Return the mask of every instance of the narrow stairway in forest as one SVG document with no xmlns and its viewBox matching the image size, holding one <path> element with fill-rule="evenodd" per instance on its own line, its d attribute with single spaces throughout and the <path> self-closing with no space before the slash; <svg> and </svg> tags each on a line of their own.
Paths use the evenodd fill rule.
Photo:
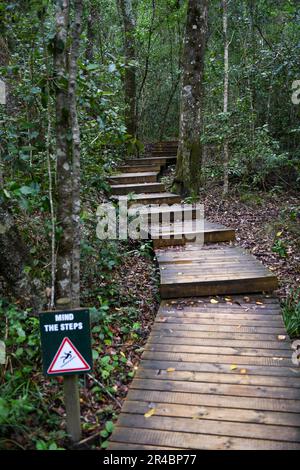
<svg viewBox="0 0 300 470">
<path fill-rule="evenodd" d="M 128 160 L 110 180 L 114 200 L 130 194 L 131 214 L 147 212 L 150 204 L 163 204 L 156 209 L 158 222 L 150 231 L 159 265 L 161 279 L 160 292 L 162 301 L 138 369 L 110 440 L 109 450 L 154 449 L 166 450 L 179 449 L 300 449 L 300 371 L 292 362 L 292 349 L 283 323 L 279 301 L 271 294 L 277 288 L 277 278 L 249 253 L 233 245 L 235 234 L 233 229 L 206 221 L 201 229 L 192 220 L 183 227 L 181 197 L 166 191 L 158 179 L 162 168 L 176 161 L 177 142 L 166 142 L 153 145 L 149 154 L 142 158 Z M 171 223 L 164 227 L 160 221 L 163 213 L 168 213 Z M 203 236 L 204 246 L 198 244 L 199 234 Z"/>
</svg>

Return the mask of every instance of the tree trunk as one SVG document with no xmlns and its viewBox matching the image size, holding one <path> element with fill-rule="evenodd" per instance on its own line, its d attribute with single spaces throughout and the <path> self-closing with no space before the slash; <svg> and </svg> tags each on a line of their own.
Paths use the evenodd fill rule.
<svg viewBox="0 0 300 470">
<path fill-rule="evenodd" d="M 208 26 L 208 0 L 189 0 L 183 54 L 183 72 L 181 98 L 180 127 L 176 172 L 174 181 L 173 190 L 179 192 L 184 196 L 198 193 L 201 167 L 201 145 L 200 141 L 202 118 L 203 76 L 204 66 L 204 61 L 207 38 Z"/>
<path fill-rule="evenodd" d="M 73 163 L 72 161 L 73 173 L 72 203 L 73 209 L 72 213 L 73 223 L 73 240 L 72 263 L 72 272 L 71 276 L 72 282 L 72 304 L 75 308 L 80 306 L 80 241 L 81 237 L 80 230 L 80 211 L 81 207 L 80 194 L 80 131 L 78 121 L 76 92 L 77 64 L 80 47 L 80 35 L 82 26 L 83 0 L 75 0 L 74 6 L 75 8 L 75 16 L 72 33 L 72 42 L 69 69 L 69 89 L 70 111 L 70 120 L 72 135 L 72 143 Z"/>
<path fill-rule="evenodd" d="M 9 289 L 13 293 L 17 300 L 25 301 L 25 307 L 32 307 L 35 313 L 42 309 L 45 298 L 40 281 L 36 278 L 32 277 L 32 261 L 28 250 L 23 241 L 15 224 L 14 219 L 9 210 L 0 204 L 0 274 L 5 280 Z"/>
<path fill-rule="evenodd" d="M 125 103 L 126 107 L 125 116 L 125 122 L 128 134 L 132 136 L 136 136 L 136 74 L 135 67 L 132 63 L 136 60 L 135 47 L 135 20 L 131 0 L 120 0 L 120 6 L 123 19 L 125 38 L 124 44 L 125 58 L 124 90 L 125 94 Z"/>
<path fill-rule="evenodd" d="M 68 0 L 60 0 L 56 2 L 56 33 L 54 53 L 54 73 L 56 89 L 56 138 L 57 160 L 57 197 L 58 201 L 57 215 L 57 219 L 61 233 L 59 241 L 57 260 L 57 301 L 60 305 L 71 306 L 72 286 L 72 261 L 73 239 L 73 228 L 72 211 L 73 207 L 72 194 L 72 151 L 70 143 L 69 132 L 70 113 L 69 109 L 68 88 L 66 84 L 67 71 L 67 45 L 69 22 L 69 10 L 70 6 Z"/>
<path fill-rule="evenodd" d="M 229 49 L 228 26 L 228 21 L 227 0 L 222 0 L 223 12 L 223 23 L 224 45 L 224 105 L 223 109 L 224 113 L 228 113 L 228 108 L 229 86 Z M 224 145 L 223 149 L 224 155 L 224 176 L 223 195 L 226 195 L 228 193 L 229 183 L 228 177 L 229 155 L 229 143 L 227 137 L 225 137 Z"/>
<path fill-rule="evenodd" d="M 103 63 L 103 56 L 101 36 L 101 26 L 99 26 L 99 20 L 100 20 L 98 12 L 93 3 L 94 2 L 90 2 L 88 19 L 87 20 L 87 45 L 85 53 L 86 59 L 91 63 L 93 62 L 95 49 L 99 44 L 101 58 Z M 96 27 L 98 31 L 99 38 L 96 38 Z M 97 39 L 100 41 L 97 43 Z"/>
</svg>

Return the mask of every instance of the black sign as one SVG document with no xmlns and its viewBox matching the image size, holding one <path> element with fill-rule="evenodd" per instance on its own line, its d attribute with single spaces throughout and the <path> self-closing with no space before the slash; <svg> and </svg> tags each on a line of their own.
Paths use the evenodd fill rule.
<svg viewBox="0 0 300 470">
<path fill-rule="evenodd" d="M 53 376 L 88 373 L 92 368 L 92 360 L 91 339 L 89 310 L 85 309 L 76 309 L 72 310 L 47 312 L 40 313 L 40 326 L 43 361 L 43 371 L 44 375 Z"/>
</svg>

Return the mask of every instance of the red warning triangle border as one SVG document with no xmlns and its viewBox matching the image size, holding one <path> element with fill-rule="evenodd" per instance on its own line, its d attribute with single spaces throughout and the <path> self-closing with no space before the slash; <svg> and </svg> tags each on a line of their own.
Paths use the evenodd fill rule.
<svg viewBox="0 0 300 470">
<path fill-rule="evenodd" d="M 62 342 L 49 367 L 47 371 L 48 374 L 56 374 L 68 372 L 80 372 L 87 371 L 91 370 L 91 368 L 69 338 L 65 337 L 62 341 Z M 63 369 L 53 370 L 54 365 L 60 354 L 66 342 L 70 343 L 69 344 L 73 349 L 83 363 L 85 367 L 79 368 Z"/>
</svg>

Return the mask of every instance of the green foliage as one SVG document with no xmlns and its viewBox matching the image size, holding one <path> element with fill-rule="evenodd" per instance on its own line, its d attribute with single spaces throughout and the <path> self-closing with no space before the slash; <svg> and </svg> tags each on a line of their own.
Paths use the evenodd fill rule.
<svg viewBox="0 0 300 470">
<path fill-rule="evenodd" d="M 284 241 L 280 239 L 276 239 L 274 243 L 272 249 L 272 251 L 276 253 L 282 258 L 286 258 L 287 256 L 287 247 Z"/>
<path fill-rule="evenodd" d="M 42 377 L 40 372 L 41 368 L 41 357 L 39 335 L 39 323 L 37 318 L 31 316 L 29 312 L 20 311 L 13 305 L 7 305 L 4 301 L 0 301 L 0 332 L 6 332 L 7 366 L 1 370 L 0 383 L 0 446 L 6 448 L 7 439 L 15 432 L 28 436 L 29 434 L 34 441 L 41 431 L 40 427 L 44 426 L 46 430 L 52 423 L 58 425 L 58 417 L 50 413 L 48 404 L 43 398 L 40 381 Z M 52 450 L 56 444 L 54 440 L 47 444 L 47 449 Z"/>
<path fill-rule="evenodd" d="M 60 450 L 64 450 L 64 448 L 62 447 L 58 447 L 56 443 L 54 442 L 46 442 L 43 440 L 38 440 L 36 443 L 36 450 L 41 450 L 45 451 L 46 450 L 55 451 Z"/>
<path fill-rule="evenodd" d="M 288 334 L 292 337 L 296 337 L 300 335 L 300 288 L 293 290 L 289 293 L 287 299 L 283 303 L 282 307 L 283 311 L 283 316 L 285 324 Z"/>
</svg>

